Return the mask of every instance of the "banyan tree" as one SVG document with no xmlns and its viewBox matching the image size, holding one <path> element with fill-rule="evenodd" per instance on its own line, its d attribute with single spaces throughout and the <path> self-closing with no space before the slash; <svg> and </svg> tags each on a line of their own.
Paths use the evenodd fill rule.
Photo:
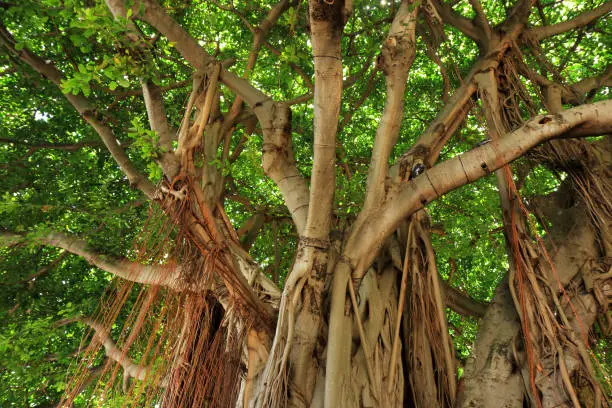
<svg viewBox="0 0 612 408">
<path fill-rule="evenodd" d="M 488 0 L 281 0 L 277 2 L 218 0 L 0 0 L 0 150 L 2 179 L 1 232 L 4 325 L 0 334 L 0 356 L 28 341 L 41 346 L 21 363 L 0 362 L 0 380 L 8 386 L 0 395 L 9 406 L 308 407 L 602 407 L 610 405 L 610 349 L 612 286 L 612 221 L 610 61 L 610 1 Z M 32 371 L 43 361 L 61 371 L 62 384 L 52 383 L 49 372 Z"/>
</svg>

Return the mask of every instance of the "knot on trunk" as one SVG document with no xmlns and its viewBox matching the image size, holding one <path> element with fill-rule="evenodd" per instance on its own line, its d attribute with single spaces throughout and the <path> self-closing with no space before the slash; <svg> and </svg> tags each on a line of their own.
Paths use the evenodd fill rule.
<svg viewBox="0 0 612 408">
<path fill-rule="evenodd" d="M 326 239 L 320 239 L 303 236 L 300 236 L 299 240 L 299 244 L 302 246 L 307 247 L 311 247 L 323 250 L 327 250 L 328 249 L 330 245 L 330 241 Z"/>
<path fill-rule="evenodd" d="M 401 156 L 398 162 L 399 164 L 399 174 L 402 181 L 406 181 L 414 178 L 421 174 L 430 166 L 428 162 L 429 149 L 422 145 L 418 145 Z"/>
</svg>

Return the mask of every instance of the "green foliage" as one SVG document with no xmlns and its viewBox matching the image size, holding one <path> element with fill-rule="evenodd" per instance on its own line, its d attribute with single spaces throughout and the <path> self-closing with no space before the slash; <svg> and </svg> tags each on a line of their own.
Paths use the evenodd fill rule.
<svg viewBox="0 0 612 408">
<path fill-rule="evenodd" d="M 139 84 L 145 79 L 168 89 L 163 95 L 170 128 L 179 129 L 191 86 L 173 86 L 190 78 L 193 72 L 172 43 L 141 21 L 113 17 L 102 0 L 14 0 L 0 6 L 0 20 L 16 40 L 15 50 L 30 50 L 56 65 L 64 75 L 61 90 L 0 47 L 0 230 L 33 235 L 56 231 L 83 237 L 93 248 L 108 255 L 133 256 L 133 242 L 147 217 L 147 206 L 141 194 L 130 187 L 126 178 L 95 134 L 64 98 L 78 94 L 87 98 L 118 139 L 134 164 L 154 182 L 161 181 L 159 134 L 150 130 Z M 62 319 L 91 314 L 111 277 L 80 258 L 47 247 L 20 245 L 0 249 L 0 407 L 46 406 L 59 400 L 73 354 L 78 352 L 84 329 L 80 324 L 56 325 Z M 385 81 L 375 62 L 397 2 L 356 0 L 342 40 L 345 87 L 339 121 L 334 230 L 344 233 L 361 209 L 372 146 L 385 101 Z M 450 193 L 428 206 L 441 278 L 475 299 L 488 302 L 508 266 L 495 176 L 489 177 Z M 234 161 L 198 156 L 195 164 L 222 167 L 227 180 L 224 207 L 233 225 L 240 229 L 257 212 L 267 217 L 250 252 L 268 276 L 278 273 L 281 288 L 291 266 L 299 238 L 279 192 L 261 168 L 263 143 L 260 127 L 249 135 L 242 123 L 234 131 L 229 150 L 243 149 Z M 407 151 L 444 106 L 440 68 L 425 51 L 431 41 L 453 88 L 457 88 L 480 53 L 477 44 L 448 25 L 438 45 L 429 31 L 417 38 L 417 54 L 408 80 L 403 121 L 391 162 Z M 284 13 L 262 47 L 255 71 L 248 73 L 249 81 L 276 100 L 290 100 L 313 92 L 308 86 L 314 73 L 305 0 Z M 234 61 L 229 70 L 241 76 L 248 60 L 252 35 L 245 25 L 257 27 L 270 8 L 268 0 L 233 2 L 236 11 L 219 9 L 212 1 L 165 1 L 161 2 L 204 49 L 220 61 Z M 575 31 L 545 40 L 541 48 L 547 59 L 564 68 L 560 73 L 570 83 L 603 71 L 610 62 L 609 22 L 601 18 L 587 32 Z M 309 178 L 313 159 L 313 106 L 311 100 L 292 106 L 293 148 L 299 170 Z M 597 5 L 602 1 L 550 2 L 529 18 L 532 25 L 559 23 Z M 470 115 L 439 158 L 444 161 L 468 150 L 484 138 L 482 118 Z M 564 176 L 536 166 L 526 174 L 521 192 L 525 197 L 548 194 L 556 189 Z M 477 329 L 477 321 L 447 312 L 460 362 L 468 358 Z M 503 21 L 511 3 L 483 0 L 484 13 L 495 25 Z M 602 341 L 595 352 L 606 371 L 611 369 L 609 342 Z M 228 112 L 235 94 L 221 86 L 219 110 Z M 475 16 L 469 0 L 455 2 L 454 11 L 470 19 Z M 122 406 L 121 396 L 99 405 Z M 85 393 L 76 400 L 78 406 L 95 397 Z M 525 160 L 519 160 L 514 169 L 532 166 Z M 525 62 L 539 66 L 536 58 L 528 54 Z M 543 75 L 551 73 L 549 67 L 540 67 Z M 536 93 L 533 84 L 527 84 L 529 92 Z M 592 97 L 605 98 L 604 91 Z"/>
<path fill-rule="evenodd" d="M 163 175 L 161 167 L 154 161 L 160 158 L 163 152 L 159 144 L 159 136 L 156 132 L 145 127 L 137 117 L 132 120 L 132 127 L 128 131 L 128 137 L 134 139 L 134 143 L 131 145 L 132 149 L 137 150 L 142 158 L 147 162 L 147 168 L 149 171 L 149 175 L 152 180 L 159 181 Z"/>
</svg>

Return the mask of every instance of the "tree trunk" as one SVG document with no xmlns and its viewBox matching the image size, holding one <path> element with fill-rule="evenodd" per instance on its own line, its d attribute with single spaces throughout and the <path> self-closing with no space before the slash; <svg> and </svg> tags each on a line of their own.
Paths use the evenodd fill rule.
<svg viewBox="0 0 612 408">
<path fill-rule="evenodd" d="M 468 20 L 445 1 L 403 1 L 394 13 L 388 33 L 380 47 L 376 68 L 384 74 L 386 99 L 374 137 L 361 211 L 343 233 L 334 232 L 338 131 L 345 79 L 343 32 L 352 11 L 352 0 L 309 0 L 307 21 L 314 68 L 312 162 L 309 181 L 300 173 L 293 153 L 291 101 L 275 101 L 248 81 L 265 38 L 284 11 L 302 2 L 280 0 L 253 31 L 254 37 L 243 77 L 238 77 L 213 56 L 155 0 L 124 1 L 105 0 L 110 11 L 127 28 L 121 44 L 154 47 L 156 41 L 142 36 L 155 29 L 196 71 L 181 125 L 174 141 L 161 90 L 147 79 L 141 83 L 145 107 L 160 153 L 153 158 L 162 168 L 165 177 L 157 188 L 134 165 L 115 136 L 115 128 L 100 120 L 89 98 L 67 91 L 66 99 L 98 134 L 128 180 L 158 206 L 162 226 L 147 232 L 138 262 L 99 255 L 84 241 L 56 233 L 40 234 L 31 241 L 63 248 L 118 276 L 144 285 L 152 300 L 162 291 L 158 319 L 149 331 L 142 366 L 126 357 L 153 300 L 128 319 L 127 327 L 136 327 L 124 343 L 112 341 L 110 328 L 124 303 L 101 314 L 106 321 L 85 320 L 112 359 L 124 369 L 126 391 L 139 388 L 129 384 L 130 378 L 156 385 L 160 401 L 169 406 L 195 406 L 288 407 L 526 407 L 603 406 L 604 400 L 590 357 L 588 333 L 600 310 L 607 311 L 612 298 L 611 254 L 610 155 L 609 135 L 599 142 L 554 141 L 533 155 L 541 162 L 569 175 L 556 193 L 531 199 L 528 211 L 515 184 L 509 163 L 551 139 L 604 135 L 612 132 L 612 101 L 583 104 L 580 88 L 587 94 L 602 84 L 567 89 L 534 72 L 525 75 L 544 88 L 549 113 L 524 121 L 514 93 L 526 92 L 517 73 L 522 47 L 567 30 L 567 23 L 527 30 L 532 2 L 518 0 L 502 24 L 491 26 L 478 0 L 470 0 L 475 17 Z M 446 193 L 487 176 L 496 171 L 510 266 L 490 306 L 459 307 L 460 311 L 483 315 L 478 336 L 460 383 L 445 308 L 457 309 L 439 279 L 426 206 Z M 299 241 L 282 292 L 259 269 L 247 252 L 266 217 L 258 214 L 241 241 L 223 207 L 226 179 L 224 171 L 238 117 L 244 112 L 257 120 L 263 136 L 262 163 L 264 173 L 273 181 L 294 224 Z M 444 23 L 476 43 L 481 55 L 447 104 L 395 166 L 389 164 L 401 133 L 409 74 L 416 55 L 416 34 L 424 19 L 433 37 Z M 436 165 L 443 148 L 467 117 L 475 97 L 481 101 L 490 140 Z M 0 41 L 13 55 L 57 85 L 67 82 L 59 68 L 14 40 L 10 31 L 0 25 Z M 609 11 L 607 4 L 570 20 L 571 28 L 586 26 Z M 531 223 L 531 213 L 552 223 L 542 241 Z M 220 112 L 227 91 L 236 94 L 229 112 Z M 162 351 L 149 359 L 154 340 Z M 9 240 L 23 239 L 22 234 L 2 233 Z M 563 102 L 581 105 L 563 111 Z M 161 365 L 152 379 L 152 364 Z M 250 16 L 237 15 L 250 26 Z M 126 286 L 123 303 L 132 288 Z"/>
</svg>

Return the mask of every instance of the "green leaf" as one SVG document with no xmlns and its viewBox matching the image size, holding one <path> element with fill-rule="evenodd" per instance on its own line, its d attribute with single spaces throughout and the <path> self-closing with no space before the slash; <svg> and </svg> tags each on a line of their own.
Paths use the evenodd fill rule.
<svg viewBox="0 0 612 408">
<path fill-rule="evenodd" d="M 124 78 L 117 78 L 117 83 L 121 86 L 125 88 L 129 88 L 130 86 L 130 84 L 128 80 Z"/>
</svg>

